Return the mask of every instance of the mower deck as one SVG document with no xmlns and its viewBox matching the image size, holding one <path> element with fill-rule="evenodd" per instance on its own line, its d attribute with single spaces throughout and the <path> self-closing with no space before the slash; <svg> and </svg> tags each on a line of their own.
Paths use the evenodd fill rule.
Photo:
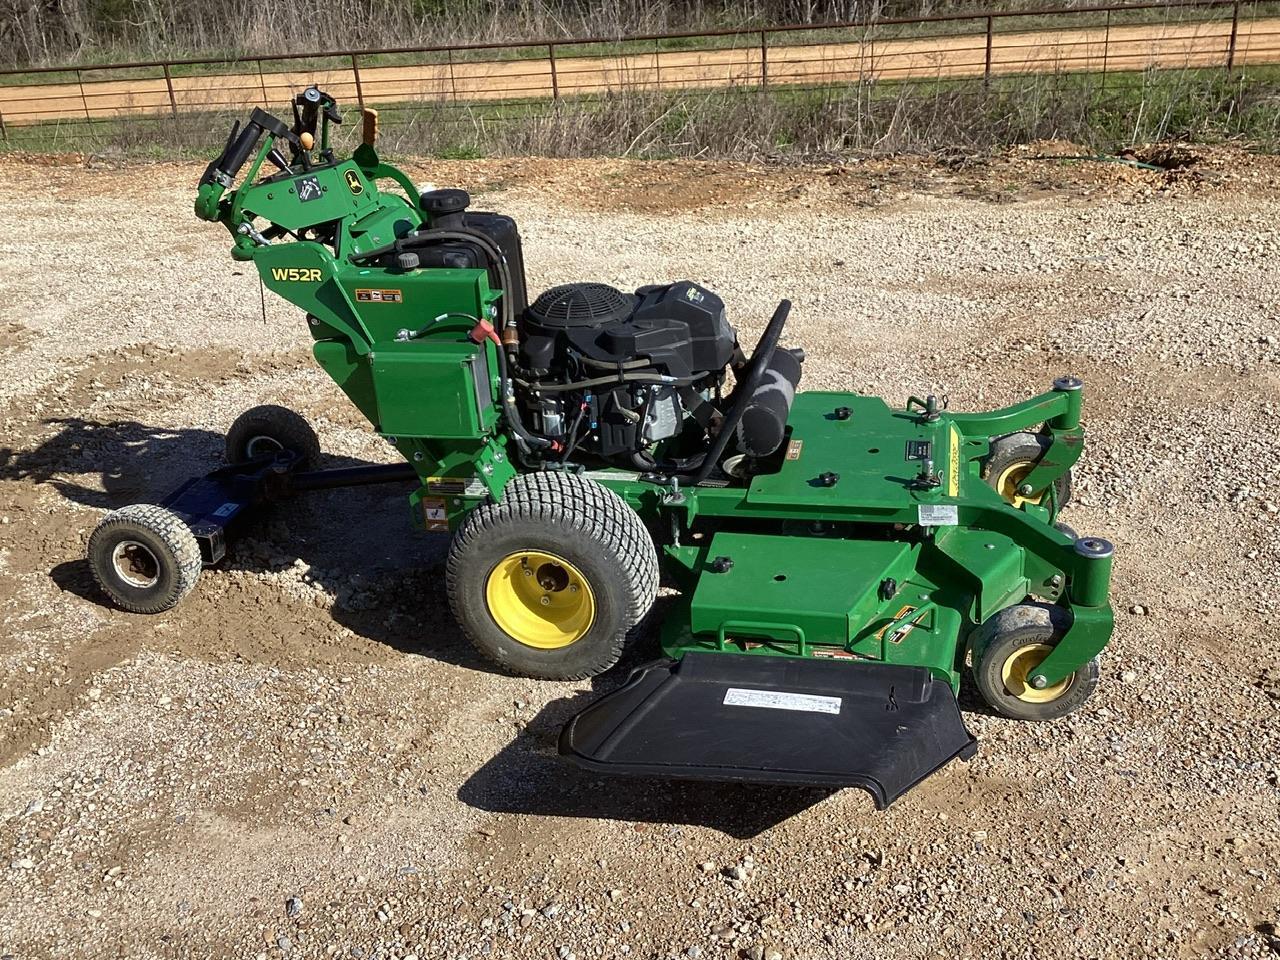
<svg viewBox="0 0 1280 960">
<path fill-rule="evenodd" d="M 679 663 L 662 662 L 637 669 L 622 688 L 595 701 L 570 721 L 560 737 L 560 752 L 587 769 L 603 773 L 653 777 L 865 789 L 880 810 L 951 760 L 972 757 L 977 745 L 965 727 L 950 688 L 923 668 L 880 664 L 831 664 L 812 660 L 767 658 L 728 654 L 687 653 Z"/>
</svg>

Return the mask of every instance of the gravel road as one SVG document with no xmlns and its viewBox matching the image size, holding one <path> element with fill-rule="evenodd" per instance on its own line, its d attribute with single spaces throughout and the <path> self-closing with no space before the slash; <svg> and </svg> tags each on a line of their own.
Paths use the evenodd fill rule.
<svg viewBox="0 0 1280 960">
<path fill-rule="evenodd" d="M 300 318 L 283 303 L 260 304 L 258 282 L 227 256 L 226 234 L 190 215 L 197 165 L 112 168 L 74 157 L 0 161 L 0 789 L 0 958 L 586 958 L 1273 957 L 1280 952 L 1280 596 L 1276 587 L 1278 510 L 1280 161 L 1234 153 L 1179 153 L 1168 173 L 1010 157 L 983 163 L 888 162 L 790 170 L 676 163 L 510 161 L 431 164 L 420 178 L 464 186 L 521 222 L 532 288 L 585 278 L 628 286 L 685 276 L 719 289 L 749 340 L 781 296 L 795 300 L 792 334 L 807 347 L 806 386 L 883 394 L 944 393 L 956 409 L 1014 402 L 1069 371 L 1085 379 L 1087 446 L 1069 522 L 1117 543 L 1116 626 L 1097 696 L 1079 715 L 1041 726 L 1002 720 L 961 699 L 981 749 L 878 814 L 865 794 L 606 781 L 569 769 L 554 756 L 556 728 L 592 688 L 494 675 L 468 650 L 448 616 L 441 583 L 442 539 L 410 534 L 402 491 L 335 492 L 280 507 L 176 612 L 148 619 L 107 609 L 94 594 L 82 559 L 86 535 L 106 508 L 153 497 L 218 460 L 223 429 L 248 405 L 283 401 L 311 418 L 332 458 L 387 456 L 310 359 Z M 653 654 L 649 637 L 628 663 Z"/>
</svg>

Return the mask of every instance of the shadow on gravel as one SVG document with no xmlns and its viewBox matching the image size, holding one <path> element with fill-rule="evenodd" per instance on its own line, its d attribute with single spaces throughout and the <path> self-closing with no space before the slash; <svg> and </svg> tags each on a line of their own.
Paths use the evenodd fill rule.
<svg viewBox="0 0 1280 960">
<path fill-rule="evenodd" d="M 238 569 L 278 583 L 285 603 L 310 605 L 319 591 L 334 596 L 329 612 L 334 621 L 366 639 L 404 652 L 480 670 L 490 669 L 454 629 L 444 593 L 442 569 L 449 538 L 412 529 L 407 502 L 408 482 L 307 493 L 263 507 L 248 515 L 230 539 L 227 556 L 217 567 L 203 571 L 202 580 Z M 0 480 L 50 485 L 70 502 L 97 509 L 113 509 L 136 502 L 158 502 L 186 480 L 221 466 L 225 439 L 220 433 L 199 429 L 165 429 L 133 421 L 98 422 L 80 417 L 47 421 L 59 431 L 33 448 L 0 447 Z M 101 605 L 110 602 L 95 586 L 86 560 L 78 558 L 55 565 L 48 574 L 61 591 Z M 328 456 L 320 467 L 341 467 L 362 462 L 350 458 Z"/>
<path fill-rule="evenodd" d="M 471 776 L 458 791 L 458 800 L 486 812 L 600 819 L 663 825 L 681 824 L 711 828 L 738 839 L 750 839 L 832 796 L 835 789 L 602 777 L 579 768 L 558 754 L 559 732 L 570 717 L 624 682 L 631 669 L 625 662 L 593 681 L 593 689 L 551 702 L 535 716 L 517 737 Z M 646 656 L 632 655 L 629 660 L 652 658 L 652 649 L 645 649 Z M 653 645 L 643 640 L 639 646 L 649 648 Z"/>
</svg>

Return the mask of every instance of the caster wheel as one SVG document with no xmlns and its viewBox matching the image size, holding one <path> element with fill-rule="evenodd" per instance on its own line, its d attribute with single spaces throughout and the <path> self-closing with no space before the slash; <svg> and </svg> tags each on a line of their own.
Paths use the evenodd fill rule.
<svg viewBox="0 0 1280 960">
<path fill-rule="evenodd" d="M 979 655 L 973 665 L 975 684 L 990 707 L 1007 717 L 1024 720 L 1050 720 L 1069 714 L 1083 705 L 1096 689 L 1099 677 L 1097 657 L 1063 680 L 1044 689 L 1032 688 L 1026 680 L 1058 643 L 1070 624 L 1069 614 L 1054 605 L 1026 603 L 1007 608 L 997 613 L 981 627 L 976 640 Z"/>
<path fill-rule="evenodd" d="M 450 605 L 465 635 L 480 654 L 513 674 L 544 679 L 570 680 L 594 676 L 613 666 L 637 633 L 656 596 L 659 578 L 657 556 L 653 541 L 636 513 L 616 494 L 589 480 L 565 473 L 536 473 L 516 477 L 508 484 L 501 502 L 475 508 L 456 532 L 447 561 L 446 582 Z"/>
<path fill-rule="evenodd" d="M 173 608 L 194 587 L 203 565 L 198 543 L 185 522 L 166 508 L 145 504 L 134 504 L 112 512 L 102 519 L 90 536 L 87 553 L 91 572 L 99 587 L 121 608 L 130 612 L 153 614 Z"/>
<path fill-rule="evenodd" d="M 1040 460 L 1049 446 L 1049 439 L 1036 434 L 1022 432 L 992 439 L 990 453 L 982 464 L 981 477 L 1001 495 L 1005 501 L 1016 507 L 1029 503 L 1039 506 L 1045 498 L 1046 491 L 1041 491 L 1038 495 L 1024 496 L 1018 493 L 1018 487 Z M 1056 510 L 1061 510 L 1071 499 L 1071 471 L 1054 481 L 1054 498 Z"/>
<path fill-rule="evenodd" d="M 298 469 L 306 470 L 320 459 L 320 443 L 314 431 L 304 418 L 295 412 L 277 405 L 262 405 L 244 412 L 233 422 L 226 435 L 225 457 L 228 463 L 237 464 L 272 456 L 287 449 L 298 458 Z"/>
</svg>

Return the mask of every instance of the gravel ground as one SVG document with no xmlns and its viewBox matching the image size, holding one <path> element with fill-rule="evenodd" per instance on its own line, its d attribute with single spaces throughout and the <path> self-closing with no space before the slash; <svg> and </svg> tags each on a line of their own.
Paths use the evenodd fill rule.
<svg viewBox="0 0 1280 960">
<path fill-rule="evenodd" d="M 825 169 L 548 161 L 435 164 L 417 174 L 461 186 L 520 220 L 533 289 L 580 278 L 632 286 L 685 276 L 719 289 L 749 339 L 782 295 L 794 299 L 793 336 L 807 346 L 806 385 L 887 395 L 938 392 L 959 409 L 1015 401 L 1069 370 L 1085 378 L 1088 445 L 1069 522 L 1117 543 L 1116 628 L 1096 698 L 1076 716 L 1043 726 L 1004 721 L 961 699 L 981 749 L 878 814 L 865 794 L 606 781 L 566 768 L 554 755 L 555 731 L 592 685 L 531 682 L 489 673 L 457 634 L 441 592 L 442 539 L 410 535 L 402 491 L 336 492 L 281 507 L 173 613 L 145 619 L 101 606 L 82 562 L 85 537 L 104 509 L 152 497 L 217 460 L 224 427 L 248 405 L 284 401 L 313 420 L 332 458 L 387 456 L 309 358 L 306 335 L 290 307 L 260 300 L 257 281 L 227 257 L 225 234 L 190 216 L 196 165 L 114 169 L 79 157 L 0 161 L 0 612 L 0 957 L 705 958 L 1272 956 L 1280 952 L 1280 665 L 1276 657 L 1280 277 L 1280 162 L 1228 153 L 1175 156 L 1170 173 L 1012 157 L 981 164 L 888 162 Z"/>
</svg>

